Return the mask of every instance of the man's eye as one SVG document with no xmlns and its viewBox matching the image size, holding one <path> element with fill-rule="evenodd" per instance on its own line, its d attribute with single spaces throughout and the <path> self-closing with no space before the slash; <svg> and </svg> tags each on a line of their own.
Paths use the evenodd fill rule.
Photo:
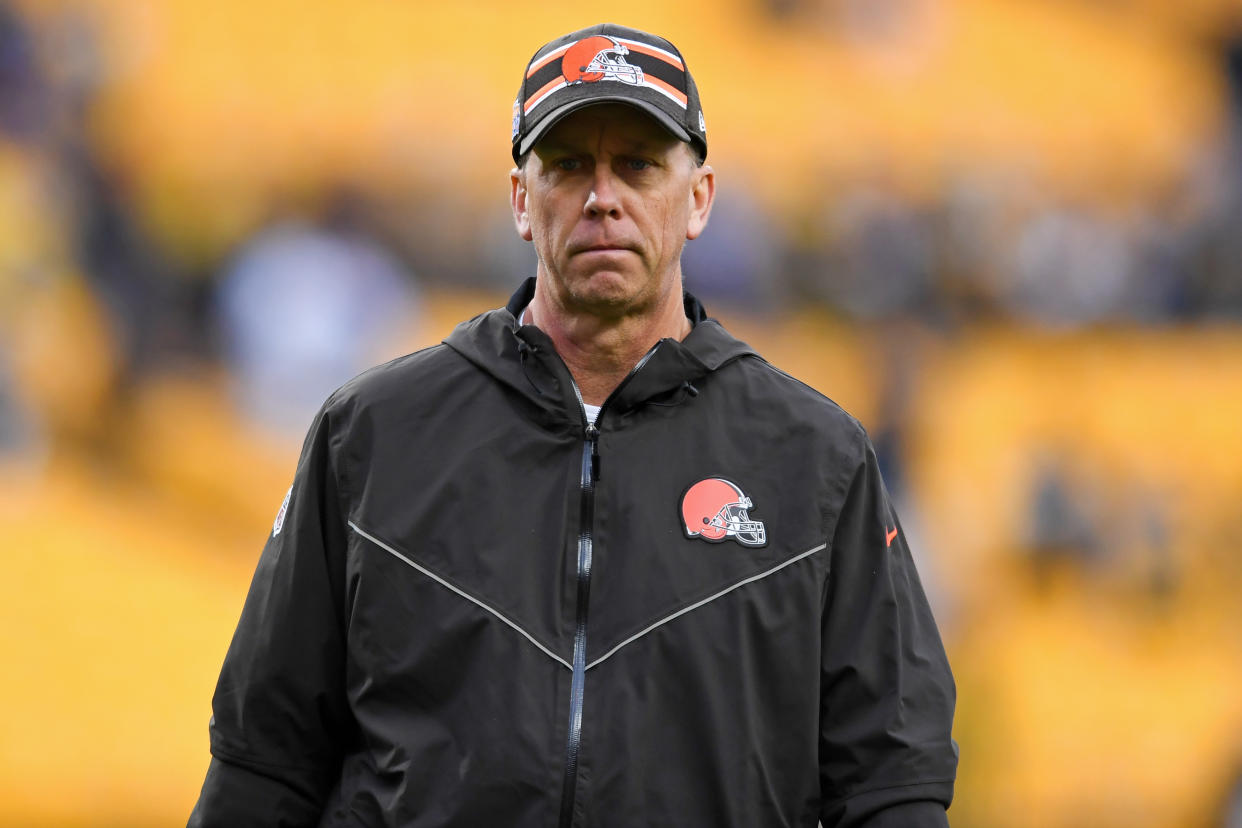
<svg viewBox="0 0 1242 828">
<path fill-rule="evenodd" d="M 645 159 L 638 158 L 628 159 L 626 163 L 628 169 L 636 171 L 645 170 L 652 166 L 651 162 Z"/>
<path fill-rule="evenodd" d="M 574 171 L 581 168 L 581 160 L 574 158 L 562 158 L 555 161 L 555 166 L 558 170 L 565 171 Z"/>
</svg>

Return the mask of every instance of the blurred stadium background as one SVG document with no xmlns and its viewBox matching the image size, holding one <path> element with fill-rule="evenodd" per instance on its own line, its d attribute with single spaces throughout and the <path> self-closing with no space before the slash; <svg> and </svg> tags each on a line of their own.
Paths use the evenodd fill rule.
<svg viewBox="0 0 1242 828">
<path fill-rule="evenodd" d="M 1242 159 L 1242 7 L 1232 0 L 638 0 L 606 12 L 578 4 L 372 0 L 0 0 L 0 643 L 0 826 L 139 826 L 182 823 L 206 770 L 209 698 L 261 544 L 291 476 L 303 428 L 327 391 L 366 365 L 439 340 L 455 322 L 501 303 L 534 262 L 513 231 L 506 206 L 510 109 L 520 69 L 538 43 L 604 17 L 667 34 L 685 51 L 702 90 L 721 193 L 709 231 L 686 251 L 687 281 L 713 311 L 778 365 L 806 379 L 860 417 L 875 438 L 932 596 L 959 682 L 960 772 L 954 826 L 1242 826 Z"/>
</svg>

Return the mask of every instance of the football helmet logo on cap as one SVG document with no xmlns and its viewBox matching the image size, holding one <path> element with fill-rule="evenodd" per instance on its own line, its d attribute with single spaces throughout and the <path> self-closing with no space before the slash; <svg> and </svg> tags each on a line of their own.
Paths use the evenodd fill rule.
<svg viewBox="0 0 1242 828">
<path fill-rule="evenodd" d="M 627 63 L 624 56 L 630 52 L 625 45 L 610 37 L 598 35 L 575 42 L 565 53 L 562 60 L 562 74 L 569 83 L 596 82 L 606 79 L 635 85 L 643 83 L 644 76 L 641 68 Z"/>
<path fill-rule="evenodd" d="M 766 542 L 766 534 L 763 522 L 751 520 L 747 511 L 754 507 L 753 502 L 735 484 L 720 478 L 707 478 L 692 485 L 683 496 L 681 508 L 685 531 L 688 537 L 698 537 L 711 542 L 721 542 L 731 537 L 745 546 L 763 546 Z"/>
</svg>

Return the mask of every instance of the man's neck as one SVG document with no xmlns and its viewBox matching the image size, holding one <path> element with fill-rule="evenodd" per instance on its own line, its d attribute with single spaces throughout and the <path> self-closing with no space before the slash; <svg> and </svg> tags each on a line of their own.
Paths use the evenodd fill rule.
<svg viewBox="0 0 1242 828">
<path fill-rule="evenodd" d="M 538 290 L 525 313 L 524 323 L 536 325 L 551 338 L 557 351 L 569 369 L 585 403 L 600 406 L 649 350 L 662 338 L 684 339 L 693 326 L 685 314 L 679 289 L 653 313 L 611 318 L 603 318 L 589 314 L 576 314 L 558 307 Z"/>
</svg>

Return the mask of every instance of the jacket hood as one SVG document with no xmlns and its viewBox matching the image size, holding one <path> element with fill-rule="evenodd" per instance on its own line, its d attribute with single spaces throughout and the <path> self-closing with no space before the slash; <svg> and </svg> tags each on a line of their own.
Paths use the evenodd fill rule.
<svg viewBox="0 0 1242 828">
<path fill-rule="evenodd" d="M 555 350 L 551 338 L 534 325 L 518 325 L 517 317 L 533 300 L 536 278 L 530 277 L 521 285 L 505 307 L 486 312 L 457 326 L 443 343 L 473 364 L 536 405 L 541 411 L 576 423 L 580 421 L 580 405 L 569 370 Z M 750 346 L 732 336 L 715 320 L 708 317 L 701 303 L 686 291 L 683 302 L 693 328 L 684 340 L 662 339 L 643 364 L 608 400 L 608 407 L 628 411 L 649 402 L 664 402 L 666 397 L 675 400 L 696 392 L 693 383 L 741 356 L 758 356 Z"/>
</svg>

